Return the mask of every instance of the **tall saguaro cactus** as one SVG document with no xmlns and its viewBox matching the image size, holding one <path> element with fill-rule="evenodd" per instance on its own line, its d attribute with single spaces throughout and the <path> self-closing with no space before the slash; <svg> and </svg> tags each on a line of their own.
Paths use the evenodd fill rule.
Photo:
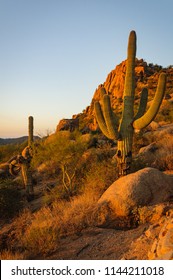
<svg viewBox="0 0 173 280">
<path fill-rule="evenodd" d="M 127 55 L 127 63 L 126 70 L 125 83 L 123 97 L 123 104 L 122 117 L 119 124 L 117 123 L 117 119 L 111 107 L 110 98 L 103 86 L 100 90 L 101 102 L 95 102 L 95 112 L 96 118 L 100 128 L 105 135 L 109 138 L 117 141 L 117 157 L 119 173 L 119 177 L 127 174 L 129 170 L 132 159 L 132 149 L 134 128 L 139 130 L 146 127 L 155 117 L 159 109 L 164 95 L 166 83 L 166 76 L 164 72 L 160 74 L 157 88 L 155 96 L 153 101 L 150 107 L 146 113 L 145 112 L 147 104 L 148 92 L 146 88 L 142 90 L 140 103 L 138 111 L 134 117 L 134 106 L 135 84 L 135 68 L 136 46 L 136 35 L 135 31 L 131 31 L 129 37 Z"/>
</svg>

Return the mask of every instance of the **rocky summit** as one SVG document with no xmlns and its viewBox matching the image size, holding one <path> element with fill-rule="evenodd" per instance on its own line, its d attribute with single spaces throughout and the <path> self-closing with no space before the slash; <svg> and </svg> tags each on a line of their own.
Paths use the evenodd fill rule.
<svg viewBox="0 0 173 280">
<path fill-rule="evenodd" d="M 124 86 L 126 69 L 126 59 L 114 68 L 107 76 L 105 82 L 97 87 L 93 95 L 90 105 L 86 107 L 86 108 L 83 112 L 73 116 L 72 119 L 79 120 L 79 129 L 85 133 L 85 131 L 93 131 L 99 128 L 98 127 L 94 115 L 94 105 L 95 101 L 99 101 L 100 99 L 99 93 L 98 89 L 103 86 L 104 86 L 106 90 L 110 96 L 112 108 L 117 115 L 119 115 L 122 109 L 122 102 Z M 157 85 L 159 76 L 161 72 L 165 72 L 167 75 L 166 93 L 165 98 L 165 102 L 172 102 L 173 94 L 173 67 L 171 66 L 164 68 L 161 66 L 156 64 L 148 63 L 142 59 L 136 59 L 135 74 L 136 87 L 135 92 L 136 95 L 135 100 L 137 104 L 139 101 L 140 95 L 142 88 L 147 87 L 149 91 L 149 100 L 153 98 Z M 60 126 L 62 130 L 67 130 L 72 128 L 67 125 L 72 120 L 66 120 L 64 127 Z M 62 124 L 62 121 L 59 122 Z M 59 130 L 59 124 L 58 127 Z"/>
</svg>

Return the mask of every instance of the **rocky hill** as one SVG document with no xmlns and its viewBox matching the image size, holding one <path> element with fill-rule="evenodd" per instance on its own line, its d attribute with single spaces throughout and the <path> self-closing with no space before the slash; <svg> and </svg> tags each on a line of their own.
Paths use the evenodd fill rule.
<svg viewBox="0 0 173 280">
<path fill-rule="evenodd" d="M 82 113 L 74 115 L 71 120 L 65 119 L 66 120 L 61 120 L 57 127 L 57 131 L 62 130 L 72 130 L 79 126 L 79 129 L 84 132 L 93 131 L 97 129 L 98 127 L 94 117 L 94 102 L 97 100 L 101 100 L 97 89 L 103 85 L 109 94 L 111 99 L 111 103 L 114 110 L 118 115 L 121 111 L 121 107 L 123 95 L 125 77 L 126 67 L 126 59 L 114 68 L 108 75 L 105 81 L 95 90 L 91 103 Z M 146 62 L 142 59 L 136 59 L 136 65 L 135 69 L 136 77 L 136 103 L 138 102 L 142 88 L 147 87 L 149 91 L 149 100 L 152 98 L 156 89 L 158 81 L 158 78 L 161 72 L 165 72 L 167 75 L 167 82 L 165 99 L 170 105 L 170 100 L 172 103 L 173 93 L 173 67 L 171 66 L 164 68 L 161 66 Z"/>
</svg>

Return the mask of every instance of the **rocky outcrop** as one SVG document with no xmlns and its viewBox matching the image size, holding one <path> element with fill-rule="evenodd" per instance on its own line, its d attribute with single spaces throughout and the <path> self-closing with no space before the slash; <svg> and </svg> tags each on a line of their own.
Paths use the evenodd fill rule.
<svg viewBox="0 0 173 280">
<path fill-rule="evenodd" d="M 159 146 L 156 142 L 152 142 L 152 143 L 148 145 L 141 148 L 140 149 L 138 154 L 135 159 L 136 160 L 140 161 L 143 164 L 147 167 L 154 167 L 154 166 L 158 160 Z"/>
<path fill-rule="evenodd" d="M 161 170 L 172 169 L 172 158 L 173 136 L 173 124 L 161 125 L 157 126 L 157 125 L 154 121 L 154 127 L 153 125 L 148 127 L 147 131 L 142 135 L 142 144 L 146 146 L 141 147 L 138 153 L 134 158 L 134 161 L 140 163 L 144 166 L 157 168 Z"/>
<path fill-rule="evenodd" d="M 91 130 L 95 130 L 98 129 L 97 123 L 96 123 L 94 115 L 94 105 L 95 101 L 100 101 L 99 90 L 98 92 L 99 87 L 104 86 L 106 90 L 110 96 L 112 108 L 113 108 L 117 115 L 122 111 L 122 102 L 124 86 L 125 79 L 126 65 L 126 60 L 117 65 L 108 75 L 104 83 L 98 86 L 94 93 L 91 103 L 79 116 L 79 121 L 80 121 Z M 173 92 L 173 67 L 163 69 L 162 67 L 157 65 L 149 64 L 142 59 L 136 59 L 135 76 L 136 84 L 136 88 L 135 92 L 136 96 L 135 99 L 137 103 L 139 103 L 140 93 L 143 87 L 147 87 L 149 90 L 149 95 L 150 96 L 153 97 L 158 81 L 159 76 L 161 72 L 166 72 L 167 76 L 167 86 L 166 95 L 168 99 L 168 103 L 171 100 Z"/>
<path fill-rule="evenodd" d="M 65 123 L 68 123 L 74 119 L 79 119 L 79 126 L 82 131 L 87 129 L 87 132 L 97 130 L 98 126 L 94 116 L 94 105 L 95 101 L 99 101 L 100 99 L 98 88 L 104 86 L 106 90 L 110 96 L 111 102 L 112 107 L 118 115 L 122 110 L 122 102 L 124 86 L 126 69 L 126 59 L 114 68 L 108 75 L 104 83 L 97 87 L 93 95 L 90 105 L 85 108 L 82 113 L 77 114 L 71 119 L 61 120 L 66 124 L 62 124 L 62 128 L 62 130 L 65 125 L 65 129 L 70 125 Z M 149 90 L 149 96 L 151 95 L 153 97 L 158 81 L 159 76 L 161 72 L 166 72 L 167 76 L 167 82 L 166 97 L 168 102 L 173 100 L 173 67 L 163 68 L 158 65 L 149 64 L 142 59 L 136 59 L 135 73 L 136 87 L 135 93 L 136 95 L 135 99 L 139 104 L 140 93 L 143 87 L 147 87 Z M 58 130 L 61 125 L 59 123 Z"/>
<path fill-rule="evenodd" d="M 106 190 L 98 202 L 98 217 L 101 217 L 101 220 L 97 222 L 101 226 L 105 226 L 118 227 L 122 219 L 124 228 L 130 221 L 130 217 L 134 218 L 139 208 L 148 205 L 155 205 L 162 202 L 168 201 L 173 195 L 173 178 L 171 175 L 167 175 L 154 168 L 145 168 L 134 173 L 118 179 Z"/>
<path fill-rule="evenodd" d="M 110 72 L 107 77 L 105 82 L 101 85 L 99 85 L 95 92 L 90 106 L 87 113 L 90 115 L 93 115 L 94 103 L 96 101 L 100 100 L 99 91 L 98 92 L 99 87 L 104 86 L 106 90 L 109 94 L 111 99 L 111 104 L 114 109 L 117 110 L 122 101 L 123 95 L 125 78 L 126 68 L 126 60 L 117 65 L 115 69 Z M 140 82 L 140 87 L 146 85 L 147 81 L 147 63 L 143 61 L 143 59 L 140 60 L 136 59 L 135 75 L 137 86 Z"/>
<path fill-rule="evenodd" d="M 67 130 L 68 131 L 73 132 L 74 130 L 79 128 L 79 119 L 77 118 L 73 119 L 64 119 L 60 120 L 59 124 L 57 125 L 56 132 L 61 131 Z"/>
<path fill-rule="evenodd" d="M 116 68 L 109 73 L 105 82 L 104 81 L 104 86 L 107 91 L 107 92 L 111 93 L 113 101 L 115 99 L 123 98 L 124 82 L 125 82 L 126 64 L 126 60 L 120 64 L 116 66 Z M 143 59 L 140 60 L 136 59 L 136 63 L 135 72 L 136 82 L 146 82 L 147 72 L 147 63 L 143 61 Z"/>
<path fill-rule="evenodd" d="M 173 260 L 173 211 L 172 213 L 172 217 L 165 219 L 165 221 L 162 226 L 159 234 L 158 237 L 156 237 L 154 242 L 151 248 L 148 253 L 148 258 L 154 260 Z"/>
</svg>

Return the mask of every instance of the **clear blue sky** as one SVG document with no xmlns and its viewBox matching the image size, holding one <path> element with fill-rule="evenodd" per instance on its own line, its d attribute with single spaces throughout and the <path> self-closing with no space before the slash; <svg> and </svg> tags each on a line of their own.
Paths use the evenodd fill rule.
<svg viewBox="0 0 173 280">
<path fill-rule="evenodd" d="M 27 120 L 29 115 L 34 116 L 35 126 L 35 134 L 45 135 L 47 131 L 54 132 L 57 124 L 61 118 L 71 118 L 73 114 L 82 112 L 90 103 L 94 92 L 98 85 L 104 82 L 108 73 L 118 64 L 126 58 L 127 41 L 130 30 L 135 30 L 137 34 L 137 57 L 142 58 L 149 62 L 165 66 L 173 64 L 173 0 L 167 0 L 51 0 L 0 0 L 0 137 L 15 137 L 27 135 Z"/>
</svg>

